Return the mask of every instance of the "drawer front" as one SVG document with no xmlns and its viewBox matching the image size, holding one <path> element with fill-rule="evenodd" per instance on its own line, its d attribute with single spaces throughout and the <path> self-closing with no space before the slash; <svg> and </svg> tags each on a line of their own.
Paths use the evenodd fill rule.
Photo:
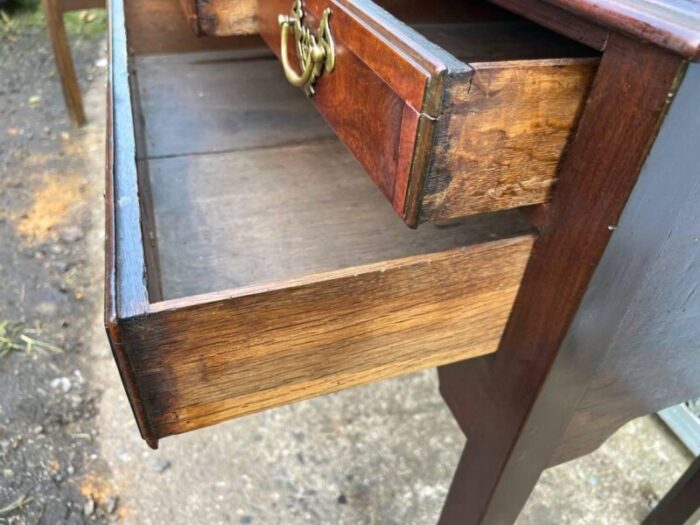
<svg viewBox="0 0 700 525">
<path fill-rule="evenodd" d="M 370 2 L 340 2 L 325 0 L 304 1 L 304 25 L 315 29 L 323 9 L 331 9 L 330 22 L 331 32 L 336 48 L 336 63 L 332 74 L 322 74 L 316 85 L 312 101 L 339 137 L 352 152 L 397 212 L 404 217 L 409 191 L 417 190 L 409 187 L 411 181 L 420 178 L 420 172 L 426 168 L 427 154 L 431 147 L 435 121 L 439 111 L 446 57 L 436 48 L 437 54 L 430 52 L 431 44 L 417 35 L 407 36 L 402 31 L 410 29 Z M 289 13 L 291 3 L 287 0 L 262 0 L 258 6 L 258 21 L 261 34 L 266 43 L 279 55 L 281 42 L 278 15 Z M 289 45 L 292 64 L 298 63 L 294 46 Z"/>
<path fill-rule="evenodd" d="M 567 57 L 582 54 L 582 49 L 527 23 L 464 24 L 420 28 L 425 36 L 367 0 L 306 0 L 303 4 L 303 25 L 315 32 L 324 9 L 330 11 L 329 24 L 336 50 L 336 63 L 332 72 L 322 72 L 311 100 L 369 174 L 408 225 L 540 203 L 548 201 L 558 162 L 576 120 L 596 68 L 596 59 Z M 280 56 L 281 40 L 278 16 L 289 14 L 290 0 L 260 0 L 258 7 L 258 27 L 266 43 Z M 293 38 L 289 38 L 290 64 L 298 65 Z M 528 58 L 528 52 L 536 57 L 554 55 L 555 59 Z M 547 41 L 552 42 L 557 51 L 547 50 Z"/>
<path fill-rule="evenodd" d="M 247 414 L 359 385 L 494 352 L 508 317 L 531 248 L 532 238 L 524 237 L 426 256 L 421 256 L 313 276 L 273 286 L 239 291 L 228 296 L 192 304 L 182 300 L 173 300 L 154 305 L 149 317 L 123 322 L 122 333 L 151 424 L 158 436 L 177 434 Z"/>
</svg>

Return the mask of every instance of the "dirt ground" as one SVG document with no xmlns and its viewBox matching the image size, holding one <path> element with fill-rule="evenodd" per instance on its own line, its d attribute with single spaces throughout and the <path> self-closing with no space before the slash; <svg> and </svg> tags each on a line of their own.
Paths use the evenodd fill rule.
<svg viewBox="0 0 700 525">
<path fill-rule="evenodd" d="M 89 237 L 102 229 L 101 217 L 94 212 L 100 207 L 102 182 L 87 158 L 86 148 L 100 148 L 101 137 L 94 135 L 94 144 L 72 129 L 67 121 L 47 39 L 41 27 L 16 30 L 4 26 L 0 35 L 0 510 L 0 523 L 62 523 L 107 522 L 107 507 L 92 504 L 90 477 L 101 471 L 95 423 L 100 394 L 92 378 L 87 334 L 93 329 L 100 306 L 99 258 L 87 249 Z M 84 85 L 105 74 L 102 36 L 95 39 L 75 39 L 74 47 Z"/>
<path fill-rule="evenodd" d="M 139 438 L 102 329 L 104 102 L 105 50 L 103 37 L 71 36 L 90 123 L 85 129 L 74 131 L 66 117 L 46 37 L 41 28 L 30 28 L 6 38 L 0 34 L 0 524 L 48 524 L 115 523 L 137 524 L 364 523 L 428 524 L 435 522 L 465 440 L 438 396 L 434 371 L 347 391 L 237 420 L 187 435 L 163 440 L 159 451 L 150 451 Z M 652 416 L 630 423 L 596 453 L 545 472 L 518 523 L 525 524 L 638 523 L 689 464 L 690 454 Z"/>
</svg>

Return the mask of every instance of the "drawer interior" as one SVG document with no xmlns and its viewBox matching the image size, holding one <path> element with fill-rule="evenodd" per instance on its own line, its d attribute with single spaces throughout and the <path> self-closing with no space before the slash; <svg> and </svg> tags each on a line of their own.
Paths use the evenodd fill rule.
<svg viewBox="0 0 700 525">
<path fill-rule="evenodd" d="M 425 23 L 411 24 L 412 28 L 431 42 L 462 62 L 472 64 L 477 63 L 516 60 L 567 59 L 579 57 L 591 57 L 597 54 L 590 49 L 572 40 L 563 37 L 538 25 L 522 19 L 479 21 L 456 23 Z"/>
<path fill-rule="evenodd" d="M 300 91 L 286 84 L 279 66 L 268 50 L 244 49 L 171 55 L 131 55 L 128 34 L 133 28 L 123 0 L 110 1 L 110 69 L 106 196 L 107 210 L 105 324 L 117 364 L 143 437 L 154 447 L 159 439 L 239 416 L 366 383 L 496 352 L 535 239 L 527 222 L 514 211 L 421 226 L 418 230 L 407 229 L 357 163 Z"/>
<path fill-rule="evenodd" d="M 512 60 L 564 59 L 598 56 L 599 52 L 486 1 L 454 2 L 443 0 L 429 3 L 409 1 L 378 0 L 373 2 L 395 18 L 394 24 L 401 23 L 422 36 L 440 51 L 436 51 L 444 56 L 443 51 L 463 64 Z M 347 4 L 367 5 L 371 2 L 349 0 Z"/>
<path fill-rule="evenodd" d="M 165 300 L 278 281 L 399 258 L 442 251 L 515 236 L 529 231 L 529 225 L 518 211 L 494 213 L 421 226 L 411 231 L 395 214 L 349 152 L 297 90 L 285 83 L 277 63 L 265 50 L 137 57 L 132 79 L 141 138 L 137 147 L 142 194 L 150 196 L 144 210 L 146 237 L 151 239 L 148 285 L 155 300 Z"/>
</svg>

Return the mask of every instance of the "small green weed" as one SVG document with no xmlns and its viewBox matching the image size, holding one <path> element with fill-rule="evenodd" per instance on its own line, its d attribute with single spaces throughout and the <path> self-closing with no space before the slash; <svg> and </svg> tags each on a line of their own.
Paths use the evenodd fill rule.
<svg viewBox="0 0 700 525">
<path fill-rule="evenodd" d="M 16 0 L 4 3 L 0 0 L 0 37 L 6 37 L 12 39 L 25 28 L 40 28 L 46 25 L 39 1 L 33 0 Z M 99 38 L 105 31 L 107 27 L 107 15 L 105 9 L 93 9 L 89 10 L 72 11 L 64 14 L 64 23 L 68 34 L 81 36 L 93 39 Z"/>
<path fill-rule="evenodd" d="M 0 517 L 5 516 L 15 511 L 21 509 L 25 505 L 34 499 L 26 495 L 22 495 L 14 501 L 0 508 Z"/>
<path fill-rule="evenodd" d="M 22 351 L 31 354 L 35 352 L 52 353 L 63 353 L 63 349 L 50 343 L 39 340 L 32 336 L 39 333 L 38 329 L 26 328 L 25 323 L 12 322 L 5 320 L 0 322 L 0 358 L 7 356 L 11 351 Z"/>
</svg>

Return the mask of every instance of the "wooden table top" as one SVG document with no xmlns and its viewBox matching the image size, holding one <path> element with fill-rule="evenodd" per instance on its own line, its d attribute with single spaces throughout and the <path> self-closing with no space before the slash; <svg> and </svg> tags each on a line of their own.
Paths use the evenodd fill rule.
<svg viewBox="0 0 700 525">
<path fill-rule="evenodd" d="M 700 59 L 700 0 L 544 0 L 545 2 L 601 25 L 622 31 L 661 46 L 690 59 Z"/>
</svg>

